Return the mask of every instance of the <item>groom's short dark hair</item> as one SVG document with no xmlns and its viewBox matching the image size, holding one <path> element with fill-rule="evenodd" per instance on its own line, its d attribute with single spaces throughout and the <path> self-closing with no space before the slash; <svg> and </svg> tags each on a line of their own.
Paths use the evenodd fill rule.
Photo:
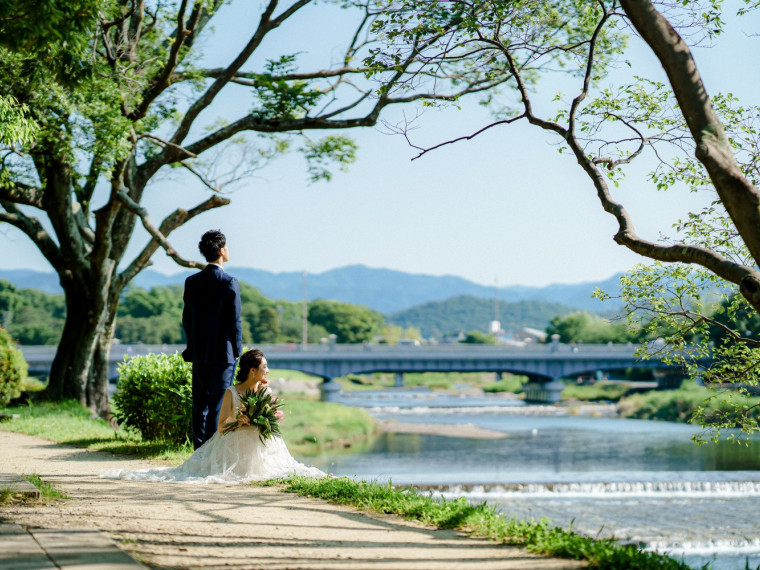
<svg viewBox="0 0 760 570">
<path fill-rule="evenodd" d="M 216 260 L 220 257 L 220 250 L 226 246 L 226 236 L 219 230 L 209 230 L 203 234 L 199 243 L 198 246 L 201 253 L 208 262 L 212 262 Z"/>
</svg>

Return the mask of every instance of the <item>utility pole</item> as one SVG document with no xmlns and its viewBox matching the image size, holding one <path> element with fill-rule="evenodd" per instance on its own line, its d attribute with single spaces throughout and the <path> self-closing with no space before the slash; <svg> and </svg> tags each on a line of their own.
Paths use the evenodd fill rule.
<svg viewBox="0 0 760 570">
<path fill-rule="evenodd" d="M 306 271 L 302 271 L 302 349 L 306 350 L 308 341 L 307 334 L 307 310 L 306 287 Z"/>
<path fill-rule="evenodd" d="M 494 321 L 498 322 L 500 321 L 499 316 L 499 297 L 498 280 L 498 276 L 495 276 L 494 293 Z"/>
</svg>

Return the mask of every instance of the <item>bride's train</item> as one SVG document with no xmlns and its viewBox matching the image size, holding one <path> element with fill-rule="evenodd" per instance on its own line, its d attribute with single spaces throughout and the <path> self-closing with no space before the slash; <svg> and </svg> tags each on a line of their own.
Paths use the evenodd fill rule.
<svg viewBox="0 0 760 570">
<path fill-rule="evenodd" d="M 159 468 L 133 471 L 121 470 L 111 470 L 101 473 L 99 477 L 139 481 L 176 482 L 200 484 L 217 483 L 243 483 L 297 475 L 313 477 L 324 477 L 328 475 L 316 468 L 302 464 L 292 457 L 281 437 L 275 436 L 262 443 L 258 436 L 258 428 L 248 426 L 239 428 L 224 434 L 218 432 L 181 465 L 171 468 Z"/>
</svg>

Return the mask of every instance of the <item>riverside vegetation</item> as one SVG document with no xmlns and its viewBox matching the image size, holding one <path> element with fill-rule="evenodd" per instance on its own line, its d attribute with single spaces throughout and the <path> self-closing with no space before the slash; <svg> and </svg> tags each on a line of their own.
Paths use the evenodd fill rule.
<svg viewBox="0 0 760 570">
<path fill-rule="evenodd" d="M 548 520 L 520 521 L 509 518 L 486 505 L 471 505 L 461 498 L 451 501 L 436 499 L 409 488 L 396 489 L 391 486 L 342 478 L 322 480 L 295 478 L 264 483 L 279 486 L 286 491 L 348 505 L 372 512 L 392 514 L 440 528 L 461 530 L 502 543 L 524 547 L 533 552 L 567 558 L 588 560 L 593 567 L 684 570 L 689 568 L 675 559 L 641 550 L 634 545 L 620 545 L 611 540 L 586 537 L 564 529 L 553 527 Z M 191 448 L 166 441 L 145 441 L 135 434 L 117 430 L 105 420 L 94 416 L 77 401 L 45 402 L 1 409 L 0 412 L 20 415 L 3 423 L 1 429 L 43 437 L 52 441 L 80 446 L 89 449 L 162 460 L 174 464 L 181 462 L 191 453 Z M 302 415 L 304 425 L 332 423 L 327 429 L 350 441 L 366 433 L 366 426 L 352 415 L 342 415 L 346 408 L 337 404 L 288 399 L 288 404 L 308 403 L 309 408 L 293 409 L 290 420 Z M 289 433 L 298 430 L 294 422 L 286 424 L 284 434 L 289 446 L 303 435 Z M 326 441 L 331 437 L 327 432 L 316 436 Z"/>
<path fill-rule="evenodd" d="M 485 504 L 471 505 L 463 497 L 452 500 L 438 499 L 412 488 L 394 488 L 391 483 L 382 485 L 375 482 L 357 481 L 345 478 L 317 479 L 295 477 L 290 479 L 270 481 L 263 484 L 280 486 L 284 491 L 326 500 L 336 504 L 350 505 L 369 512 L 397 515 L 408 520 L 413 520 L 442 529 L 454 529 L 466 532 L 475 537 L 483 537 L 508 545 L 517 545 L 535 553 L 580 560 L 587 560 L 591 567 L 617 570 L 628 569 L 647 570 L 651 569 L 688 570 L 689 566 L 673 558 L 655 553 L 643 551 L 635 545 L 621 545 L 610 539 L 598 539 L 576 534 L 572 530 L 555 527 L 546 519 L 527 521 L 516 520 Z"/>
<path fill-rule="evenodd" d="M 76 401 L 34 401 L 33 395 L 29 404 L 0 409 L 0 413 L 17 417 L 2 423 L 2 429 L 44 437 L 60 443 L 72 444 L 90 449 L 137 456 L 179 464 L 192 454 L 192 447 L 189 443 L 191 399 L 191 367 L 177 355 L 154 355 L 132 357 L 121 365 L 119 389 L 112 399 L 112 421 L 92 416 L 91 412 Z M 290 395 L 285 398 L 283 438 L 293 453 L 303 456 L 313 455 L 327 448 L 348 449 L 368 441 L 375 428 L 376 421 L 364 411 L 334 403 L 315 401 L 304 395 Z M 26 388 L 40 389 L 45 386 L 31 379 Z"/>
<path fill-rule="evenodd" d="M 691 422 L 695 416 L 703 417 L 726 416 L 734 412 L 737 403 L 741 409 L 745 409 L 748 417 L 756 422 L 760 421 L 760 397 L 744 395 L 731 390 L 721 391 L 698 385 L 692 380 L 684 380 L 678 389 L 639 391 L 622 381 L 601 381 L 591 384 L 579 384 L 567 382 L 562 394 L 565 405 L 574 401 L 585 402 L 611 402 L 617 404 L 619 416 L 624 418 L 682 422 Z M 485 393 L 512 393 L 517 398 L 522 398 L 523 386 L 529 379 L 524 376 L 507 374 L 500 380 L 496 380 L 493 373 L 408 373 L 404 375 L 404 386 L 411 388 L 426 387 L 430 390 L 455 393 L 469 389 L 481 390 Z M 394 385 L 394 374 L 374 374 L 370 375 L 350 375 L 338 379 L 345 391 L 388 389 Z"/>
</svg>

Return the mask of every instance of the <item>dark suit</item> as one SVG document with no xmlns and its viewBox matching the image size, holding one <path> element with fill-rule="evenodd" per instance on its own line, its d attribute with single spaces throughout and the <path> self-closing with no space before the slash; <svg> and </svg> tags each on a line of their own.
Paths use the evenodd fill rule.
<svg viewBox="0 0 760 570">
<path fill-rule="evenodd" d="M 192 376 L 193 409 L 192 416 L 193 445 L 197 449 L 216 432 L 224 392 L 232 383 L 236 361 L 242 350 L 241 303 L 237 279 L 224 272 L 222 268 L 210 263 L 205 269 L 185 279 L 183 325 L 187 339 L 187 348 L 182 354 L 184 360 L 193 363 Z"/>
</svg>

